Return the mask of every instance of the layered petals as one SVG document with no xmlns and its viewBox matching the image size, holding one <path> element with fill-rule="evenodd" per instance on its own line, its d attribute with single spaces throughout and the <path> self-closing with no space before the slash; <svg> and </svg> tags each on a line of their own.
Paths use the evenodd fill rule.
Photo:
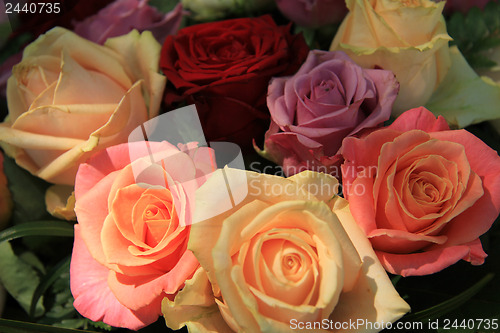
<svg viewBox="0 0 500 333">
<path fill-rule="evenodd" d="M 405 275 L 422 275 L 435 273 L 462 259 L 469 261 L 473 264 L 481 264 L 486 256 L 482 249 L 479 237 L 487 231 L 500 213 L 500 158 L 497 153 L 472 134 L 464 130 L 451 131 L 441 118 L 436 119 L 430 112 L 422 107 L 405 112 L 389 127 L 372 132 L 359 139 L 349 138 L 344 141 L 341 151 L 345 161 L 342 167 L 345 194 L 350 203 L 355 220 L 369 238 L 383 265 L 391 273 Z"/>
</svg>

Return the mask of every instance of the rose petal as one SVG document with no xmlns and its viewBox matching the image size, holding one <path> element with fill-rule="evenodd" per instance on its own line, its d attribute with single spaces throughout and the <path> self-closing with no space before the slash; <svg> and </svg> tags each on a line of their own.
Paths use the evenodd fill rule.
<svg viewBox="0 0 500 333">
<path fill-rule="evenodd" d="M 70 274 L 71 291 L 75 300 L 73 305 L 78 312 L 89 319 L 97 322 L 102 321 L 112 326 L 119 327 L 125 327 L 136 330 L 146 326 L 156 321 L 160 312 L 160 306 L 161 298 L 157 298 L 145 307 L 135 311 L 131 310 L 120 303 L 116 298 L 110 289 L 107 283 L 109 271 L 107 268 L 101 265 L 92 258 L 87 248 L 80 235 L 79 226 L 75 224 L 75 241 L 71 263 Z"/>
<path fill-rule="evenodd" d="M 161 299 L 167 294 L 173 294 L 179 290 L 187 279 L 190 278 L 198 266 L 198 262 L 194 256 L 190 251 L 185 251 L 175 267 L 171 270 L 161 275 L 127 276 L 114 271 L 110 271 L 107 281 L 109 287 L 117 297 L 117 299 L 129 309 L 136 310 L 147 306 L 157 298 Z"/>
<path fill-rule="evenodd" d="M 461 245 L 449 246 L 445 247 L 441 246 L 433 250 L 418 253 L 406 254 L 398 254 L 376 251 L 377 255 L 385 269 L 390 273 L 405 276 L 418 276 L 432 274 L 438 272 L 462 259 L 468 259 L 477 264 L 481 264 L 484 260 L 485 255 L 480 248 L 482 246 L 476 242 L 472 242 Z"/>
</svg>

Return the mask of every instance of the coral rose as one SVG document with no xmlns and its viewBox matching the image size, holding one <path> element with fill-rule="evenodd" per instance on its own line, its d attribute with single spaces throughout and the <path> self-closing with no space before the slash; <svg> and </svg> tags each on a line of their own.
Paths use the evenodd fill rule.
<svg viewBox="0 0 500 333">
<path fill-rule="evenodd" d="M 350 215 L 347 203 L 344 199 L 333 196 L 338 184 L 335 178 L 328 175 L 307 171 L 286 179 L 279 177 L 230 169 L 224 169 L 230 184 L 232 178 L 239 178 L 239 173 L 246 173 L 248 181 L 239 189 L 232 186 L 233 194 L 248 187 L 248 195 L 242 204 L 219 216 L 193 225 L 188 246 L 199 260 L 206 273 L 199 271 L 173 301 L 164 299 L 163 310 L 167 323 L 177 323 L 173 328 L 187 324 L 189 329 L 205 332 L 243 332 L 292 332 L 296 329 L 335 331 L 336 325 L 351 321 L 365 320 L 369 322 L 393 322 L 409 310 L 408 306 L 398 295 L 376 257 L 368 241 Z M 210 178 L 198 191 L 196 205 L 210 210 L 204 203 L 204 197 L 217 192 L 215 178 Z M 196 302 L 197 306 L 186 302 L 187 292 L 194 292 L 197 296 L 188 298 Z M 213 286 L 209 287 L 207 276 Z"/>
<path fill-rule="evenodd" d="M 228 141 L 236 143 L 243 147 L 251 147 L 253 138 L 261 138 L 269 124 L 269 113 L 266 106 L 266 95 L 268 82 L 272 76 L 289 75 L 294 73 L 306 58 L 309 49 L 301 35 L 291 35 L 289 26 L 277 26 L 270 16 L 235 19 L 194 25 L 181 29 L 177 35 L 167 37 L 162 49 L 160 65 L 169 82 L 166 91 L 166 102 L 170 105 L 175 102 L 185 101 L 189 104 L 196 104 L 204 133 L 208 141 Z"/>
<path fill-rule="evenodd" d="M 381 262 L 389 272 L 405 276 L 433 274 L 463 259 L 475 265 L 483 264 L 485 256 L 479 237 L 489 229 L 500 212 L 500 158 L 497 153 L 472 134 L 464 130 L 450 130 L 442 116 L 437 119 L 427 109 L 419 108 L 405 112 L 389 127 L 375 131 L 362 138 L 346 138 L 341 149 L 345 162 L 342 166 L 343 181 L 353 216 L 369 238 Z"/>
<path fill-rule="evenodd" d="M 449 55 L 448 42 L 452 39 L 447 33 L 445 20 L 442 15 L 444 3 L 437 3 L 431 0 L 346 0 L 349 12 L 340 27 L 329 50 L 343 50 L 358 64 L 366 68 L 382 68 L 394 72 L 400 84 L 400 91 L 394 105 L 393 114 L 396 116 L 411 108 L 424 106 L 445 76 L 451 64 Z"/>
<path fill-rule="evenodd" d="M 94 321 L 102 321 L 113 326 L 137 329 L 156 321 L 161 312 L 161 302 L 164 297 L 174 295 L 193 274 L 199 264 L 187 247 L 193 211 L 194 191 L 212 170 L 210 162 L 213 158 L 210 148 L 196 148 L 191 144 L 182 147 L 181 151 L 167 142 L 149 142 L 147 147 L 143 141 L 110 147 L 96 154 L 87 163 L 80 166 L 75 185 L 77 224 L 75 228 L 75 238 L 70 273 L 71 290 L 75 299 L 74 306 L 82 315 Z M 138 158 L 131 161 L 129 154 Z"/>
<path fill-rule="evenodd" d="M 313 50 L 296 74 L 290 77 L 273 78 L 269 85 L 267 102 L 272 118 L 270 128 L 266 134 L 264 150 L 261 155 L 283 166 L 285 174 L 292 175 L 306 169 L 326 172 L 340 178 L 339 166 L 341 157 L 336 155 L 345 136 L 354 135 L 367 128 L 375 127 L 389 119 L 394 101 L 398 91 L 398 84 L 392 72 L 378 69 L 364 69 L 357 65 L 343 52 L 329 52 Z"/>
<path fill-rule="evenodd" d="M 157 73 L 160 47 L 149 32 L 139 33 L 134 31 L 124 36 L 108 40 L 105 46 L 97 45 L 61 28 L 54 28 L 25 48 L 22 61 L 13 68 L 13 74 L 8 81 L 7 94 L 9 114 L 5 122 L 0 125 L 0 139 L 7 154 L 14 157 L 19 165 L 44 180 L 58 184 L 73 185 L 78 166 L 98 150 L 127 141 L 130 131 L 158 113 L 166 78 Z"/>
</svg>

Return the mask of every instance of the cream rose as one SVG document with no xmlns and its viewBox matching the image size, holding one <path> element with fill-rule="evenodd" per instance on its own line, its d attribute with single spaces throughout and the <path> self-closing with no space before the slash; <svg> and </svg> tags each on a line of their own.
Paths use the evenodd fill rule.
<svg viewBox="0 0 500 333">
<path fill-rule="evenodd" d="M 25 48 L 22 61 L 14 67 L 7 85 L 7 95 L 9 114 L 5 122 L 0 125 L 0 140 L 7 154 L 14 157 L 18 164 L 40 178 L 52 183 L 73 185 L 78 165 L 98 150 L 126 141 L 131 130 L 158 114 L 165 80 L 158 72 L 160 46 L 149 32 L 139 34 L 136 30 L 126 35 L 108 40 L 104 46 L 92 43 L 63 28 L 54 28 Z"/>
<path fill-rule="evenodd" d="M 246 172 L 248 181 L 239 188 L 232 185 L 232 192 L 235 197 L 248 185 L 248 195 L 242 203 L 223 214 L 192 226 L 188 248 L 193 252 L 204 270 L 199 270 L 173 301 L 164 298 L 163 311 L 167 325 L 176 329 L 186 324 L 190 330 L 202 332 L 291 332 L 297 329 L 311 331 L 348 331 L 349 327 L 341 327 L 344 322 L 363 320 L 369 323 L 394 322 L 410 309 L 398 295 L 364 235 L 352 218 L 346 201 L 333 195 L 339 185 L 333 176 L 307 171 L 286 179 L 274 176 Z M 212 177 L 197 193 L 196 206 L 208 209 L 204 196 L 215 191 L 217 177 Z M 244 171 L 224 169 L 230 184 Z M 378 331 L 359 326 L 359 331 Z"/>
<path fill-rule="evenodd" d="M 366 68 L 381 68 L 393 71 L 400 84 L 400 91 L 393 108 L 393 114 L 396 116 L 411 108 L 424 105 L 444 78 L 450 66 L 448 43 L 451 39 L 447 33 L 445 20 L 441 14 L 445 3 L 428 0 L 346 0 L 347 7 L 350 11 L 342 23 L 331 45 L 330 50 L 343 50 L 358 64 Z"/>
</svg>

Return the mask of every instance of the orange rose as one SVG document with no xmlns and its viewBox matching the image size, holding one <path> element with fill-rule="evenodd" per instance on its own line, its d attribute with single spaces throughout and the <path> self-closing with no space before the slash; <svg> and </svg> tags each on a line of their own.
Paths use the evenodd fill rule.
<svg viewBox="0 0 500 333">
<path fill-rule="evenodd" d="M 75 239 L 70 272 L 71 290 L 75 299 L 74 306 L 84 316 L 94 321 L 103 321 L 113 326 L 137 329 L 156 321 L 161 312 L 160 304 L 164 297 L 174 295 L 193 274 L 199 264 L 191 252 L 186 250 L 192 218 L 193 192 L 203 181 L 203 176 L 212 171 L 210 167 L 211 150 L 207 148 L 195 148 L 191 145 L 183 146 L 181 151 L 167 142 L 149 142 L 147 148 L 143 141 L 110 147 L 96 154 L 86 163 L 81 165 L 77 175 L 75 187 L 77 223 L 75 227 Z M 135 156 L 134 160 L 130 160 L 130 155 Z"/>
<path fill-rule="evenodd" d="M 127 35 L 108 40 L 104 46 L 97 45 L 62 28 L 54 28 L 25 48 L 22 61 L 13 68 L 13 74 L 8 81 L 7 92 L 9 114 L 5 122 L 0 125 L 0 140 L 7 154 L 14 157 L 19 165 L 39 177 L 53 183 L 73 185 L 78 166 L 98 150 L 126 141 L 131 130 L 158 114 L 159 106 L 166 78 L 157 73 L 160 46 L 150 33 L 133 31 Z"/>
<path fill-rule="evenodd" d="M 248 195 L 242 203 L 224 214 L 193 225 L 188 248 L 192 250 L 206 272 L 199 270 L 173 301 L 164 299 L 163 310 L 167 325 L 175 329 L 187 324 L 189 330 L 204 332 L 293 332 L 296 328 L 311 331 L 319 326 L 323 331 L 334 331 L 349 321 L 377 323 L 395 321 L 409 310 L 408 305 L 400 298 L 374 254 L 368 241 L 352 218 L 346 201 L 333 195 L 339 184 L 329 175 L 306 171 L 286 179 L 279 177 L 230 169 L 224 169 L 229 183 L 244 173 L 249 180 L 239 188 L 232 185 L 232 193 L 236 196 L 248 186 Z M 214 175 L 197 193 L 196 206 L 207 209 L 205 196 L 216 192 Z M 359 332 L 366 330 L 360 325 Z"/>
<path fill-rule="evenodd" d="M 381 262 L 388 272 L 405 276 L 433 274 L 463 259 L 477 265 L 484 263 L 485 255 L 479 237 L 489 229 L 500 213 L 500 158 L 497 153 L 472 134 L 464 130 L 450 130 L 444 118 L 435 116 L 423 107 L 405 112 L 388 127 L 373 132 L 362 138 L 346 138 L 340 151 L 346 160 L 342 167 L 343 183 L 355 220 L 369 238 Z"/>
</svg>

